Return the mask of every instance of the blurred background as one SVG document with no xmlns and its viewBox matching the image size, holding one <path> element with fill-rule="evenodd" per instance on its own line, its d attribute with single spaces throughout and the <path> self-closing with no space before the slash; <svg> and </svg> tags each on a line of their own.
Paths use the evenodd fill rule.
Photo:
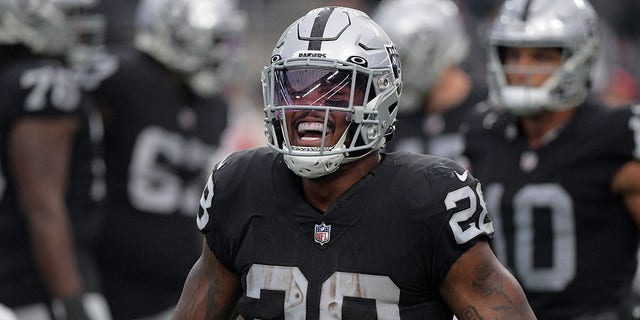
<svg viewBox="0 0 640 320">
<path fill-rule="evenodd" d="M 210 163 L 215 163 L 230 152 L 265 145 L 260 72 L 269 61 L 273 47 L 283 31 L 295 20 L 314 8 L 330 5 L 338 5 L 359 9 L 373 16 L 379 1 L 375 0 L 235 0 L 246 15 L 246 29 L 242 36 L 240 47 L 242 51 L 240 62 L 234 72 L 232 82 L 222 93 L 230 105 L 229 112 L 221 116 L 217 113 L 211 117 L 228 118 L 220 147 L 213 151 Z M 640 101 L 640 61 L 640 0 L 591 0 L 592 4 L 600 16 L 604 34 L 601 55 L 593 85 L 593 94 L 611 108 Z M 503 0 L 453 0 L 458 5 L 471 42 L 468 56 L 462 65 L 474 81 L 486 84 L 486 57 L 485 40 L 490 24 Z M 140 0 L 101 0 L 90 11 L 103 15 L 106 20 L 106 30 L 102 40 L 108 49 L 133 46 L 135 13 Z M 190 124 L 197 122 L 197 117 L 190 113 L 182 113 L 170 120 Z M 132 225 L 136 233 L 142 233 L 153 229 L 142 223 L 139 227 Z M 184 173 L 182 169 L 165 166 L 177 175 Z M 189 225 L 194 226 L 193 216 L 187 216 Z M 216 127 L 214 123 L 206 122 L 206 129 Z M 636 288 L 640 293 L 640 276 L 636 281 Z M 144 85 L 138 87 L 152 87 L 145 82 L 153 79 L 145 79 Z M 204 135 L 208 137 L 214 135 L 208 130 Z M 133 87 L 124 86 L 126 91 Z M 200 186 L 196 195 L 200 196 Z M 191 132 L 183 133 L 187 137 Z M 199 202 L 193 201 L 194 207 Z M 168 241 L 175 241 L 167 236 Z M 203 181 L 196 185 L 201 186 Z"/>
<path fill-rule="evenodd" d="M 640 1 L 632 0 L 591 1 L 602 18 L 605 35 L 603 47 L 604 56 L 601 62 L 598 76 L 594 85 L 597 93 L 612 105 L 617 105 L 638 99 L 640 65 L 637 61 L 640 43 Z M 261 108 L 259 72 L 266 63 L 275 42 L 285 28 L 294 20 L 313 8 L 326 5 L 341 5 L 360 9 L 371 14 L 379 0 L 238 0 L 240 8 L 246 12 L 248 18 L 246 46 L 247 50 L 246 62 L 236 77 L 237 83 L 242 83 L 243 99 L 239 104 L 252 102 L 257 104 L 256 108 Z M 501 4 L 501 0 L 455 0 L 463 14 L 468 31 L 472 39 L 470 54 L 465 64 L 467 69 L 476 80 L 484 81 L 485 60 L 484 38 L 489 24 L 497 8 Z M 109 0 L 100 2 L 97 9 L 107 17 L 108 23 L 106 41 L 110 44 L 126 44 L 131 42 L 134 14 L 138 0 Z"/>
<path fill-rule="evenodd" d="M 358 8 L 372 15 L 379 1 L 375 0 L 238 0 L 240 9 L 244 10 L 247 15 L 246 54 L 245 60 L 236 76 L 236 92 L 231 93 L 230 98 L 233 109 L 229 131 L 229 144 L 224 152 L 260 145 L 263 141 L 262 116 L 262 101 L 260 85 L 260 69 L 267 63 L 274 45 L 284 29 L 297 18 L 302 16 L 312 8 L 328 5 L 339 5 Z M 640 1 L 633 0 L 590 1 L 600 16 L 604 33 L 601 59 L 594 85 L 594 93 L 612 107 L 639 100 L 640 64 L 637 59 L 640 55 Z M 487 30 L 502 0 L 454 0 L 461 10 L 465 25 L 472 41 L 470 52 L 464 66 L 476 81 L 485 81 L 485 49 L 484 44 Z M 130 45 L 133 37 L 134 15 L 138 0 L 102 0 L 96 10 L 104 15 L 108 21 L 105 40 L 108 45 Z"/>
</svg>

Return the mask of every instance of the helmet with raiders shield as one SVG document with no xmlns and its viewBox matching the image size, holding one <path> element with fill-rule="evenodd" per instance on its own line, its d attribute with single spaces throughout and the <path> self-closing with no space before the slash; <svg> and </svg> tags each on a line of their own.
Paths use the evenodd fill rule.
<svg viewBox="0 0 640 320">
<path fill-rule="evenodd" d="M 85 30 L 81 30 L 85 21 L 81 14 L 85 10 L 97 4 L 98 0 L 0 0 L 0 44 L 7 45 L 24 45 L 35 53 L 52 56 L 65 56 L 80 41 L 80 37 Z"/>
<path fill-rule="evenodd" d="M 269 65 L 264 68 L 262 74 L 266 136 L 268 145 L 284 155 L 284 159 L 289 169 L 301 177 L 314 178 L 325 176 L 334 172 L 343 164 L 359 159 L 384 146 L 386 140 L 393 132 L 402 85 L 401 67 L 396 48 L 386 33 L 366 14 L 357 10 L 343 7 L 329 6 L 312 10 L 287 28 L 278 41 L 273 51 Z M 313 112 L 320 118 L 313 126 L 305 127 L 304 131 L 313 131 L 321 138 L 318 146 L 302 146 L 293 143 L 291 130 L 300 131 L 304 129 L 287 129 L 287 118 L 290 112 L 302 110 Z M 344 114 L 347 122 L 346 130 L 335 134 L 340 136 L 336 143 L 328 144 L 325 138 L 333 129 L 329 116 L 333 112 Z M 331 98 L 346 89 L 349 94 L 339 102 Z M 304 98 L 311 95 L 319 95 L 318 103 Z"/>
<path fill-rule="evenodd" d="M 187 76 L 189 84 L 198 95 L 207 96 L 220 92 L 223 85 L 230 80 L 240 61 L 240 42 L 246 28 L 246 16 L 238 8 L 235 0 L 142 0 L 137 8 L 135 26 L 135 47 L 148 54 L 172 70 Z"/>
<path fill-rule="evenodd" d="M 589 92 L 598 50 L 599 38 L 598 18 L 594 10 L 587 0 L 507 0 L 503 4 L 489 34 L 488 72 L 489 94 L 489 101 L 497 107 L 518 115 L 528 115 L 543 110 L 559 110 L 577 106 L 585 100 Z M 504 49 L 508 47 L 555 48 L 562 50 L 562 64 L 551 71 L 551 75 L 541 86 L 511 85 L 507 80 L 506 73 L 528 75 L 549 73 L 548 68 L 522 67 L 509 67 L 504 65 L 503 60 Z"/>
<path fill-rule="evenodd" d="M 457 6 L 452 0 L 385 0 L 380 3 L 372 17 L 387 33 L 397 46 L 404 67 L 403 82 L 403 93 L 399 112 L 414 111 L 422 108 L 423 98 L 431 89 L 445 70 L 450 66 L 460 64 L 466 57 L 470 42 Z"/>
</svg>

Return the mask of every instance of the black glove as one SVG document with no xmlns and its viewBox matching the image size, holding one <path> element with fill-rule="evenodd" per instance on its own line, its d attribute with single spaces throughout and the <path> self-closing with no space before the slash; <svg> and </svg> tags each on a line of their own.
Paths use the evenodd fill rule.
<svg viewBox="0 0 640 320">
<path fill-rule="evenodd" d="M 61 299 L 55 299 L 52 303 L 52 311 L 55 320 L 90 320 L 90 319 L 86 312 L 83 302 L 83 294 L 77 295 Z"/>
</svg>

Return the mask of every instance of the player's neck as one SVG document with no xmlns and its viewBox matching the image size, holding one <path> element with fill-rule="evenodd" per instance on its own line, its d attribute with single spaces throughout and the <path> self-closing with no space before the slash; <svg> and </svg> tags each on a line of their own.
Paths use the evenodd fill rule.
<svg viewBox="0 0 640 320">
<path fill-rule="evenodd" d="M 543 111 L 534 115 L 521 118 L 522 126 L 530 148 L 533 149 L 537 149 L 544 145 L 553 139 L 561 128 L 565 126 L 573 117 L 575 114 L 576 109 L 574 108 L 557 111 Z"/>
<path fill-rule="evenodd" d="M 303 190 L 305 198 L 309 204 L 321 210 L 326 212 L 333 203 L 345 192 L 356 183 L 376 168 L 380 161 L 381 157 L 379 152 L 374 152 L 361 159 L 350 163 L 342 164 L 338 171 L 330 175 L 314 179 L 302 179 Z"/>
</svg>

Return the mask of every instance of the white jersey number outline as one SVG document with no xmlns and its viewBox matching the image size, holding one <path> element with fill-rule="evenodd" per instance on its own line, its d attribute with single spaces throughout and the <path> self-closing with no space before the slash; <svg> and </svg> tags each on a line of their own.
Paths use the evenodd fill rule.
<svg viewBox="0 0 640 320">
<path fill-rule="evenodd" d="M 561 291 L 575 278 L 577 266 L 576 249 L 575 214 L 571 197 L 561 185 L 553 183 L 526 185 L 515 194 L 513 199 L 514 241 L 514 270 L 524 287 L 530 290 Z M 552 238 L 551 267 L 535 267 L 534 262 L 534 239 L 535 235 L 534 220 L 535 208 L 545 208 L 551 211 L 551 234 Z M 500 209 L 504 188 L 501 184 L 490 184 L 487 189 L 487 201 L 497 230 L 494 239 L 494 249 L 499 259 L 505 263 L 507 262 L 507 256 L 505 242 L 503 235 L 502 213 Z"/>
<path fill-rule="evenodd" d="M 444 200 L 445 206 L 447 210 L 456 209 L 461 209 L 451 215 L 449 223 L 451 229 L 458 244 L 463 244 L 481 234 L 488 234 L 492 233 L 494 229 L 491 221 L 485 222 L 487 215 L 486 205 L 483 197 L 480 183 L 478 183 L 475 191 L 468 185 L 448 193 Z M 469 208 L 458 208 L 459 201 L 469 199 Z M 482 209 L 477 219 L 471 219 L 478 209 Z M 461 228 L 464 224 L 465 228 Z"/>
<path fill-rule="evenodd" d="M 143 130 L 138 136 L 133 149 L 129 171 L 128 191 L 130 203 L 137 209 L 159 214 L 170 214 L 176 211 L 188 216 L 193 216 L 196 212 L 199 201 L 202 181 L 204 181 L 209 168 L 207 166 L 214 152 L 214 148 L 207 146 L 199 140 L 194 138 L 187 139 L 178 134 L 156 126 L 151 126 Z M 184 181 L 174 172 L 179 168 L 202 172 L 201 176 L 202 180 L 192 181 Z M 157 162 L 160 158 L 164 159 L 165 163 Z"/>
<path fill-rule="evenodd" d="M 342 319 L 342 309 L 345 297 L 368 299 L 375 300 L 377 319 L 394 320 L 400 320 L 399 306 L 400 290 L 388 276 L 371 275 L 343 272 L 335 272 L 322 284 L 320 298 L 320 319 Z M 281 291 L 285 294 L 284 303 L 284 315 L 286 320 L 306 320 L 306 309 L 308 281 L 299 268 L 295 267 L 254 264 L 250 268 L 246 278 L 247 287 L 246 294 L 249 298 L 260 299 L 262 290 L 270 290 Z"/>
<path fill-rule="evenodd" d="M 61 67 L 44 66 L 46 67 L 37 68 L 26 71 L 20 78 L 20 86 L 24 89 L 31 89 L 28 94 L 24 103 L 25 110 L 32 112 L 44 109 L 47 104 L 47 94 L 49 94 L 49 101 L 53 107 L 63 111 L 71 111 L 79 106 L 81 94 L 80 88 L 75 81 L 73 72 Z"/>
</svg>

